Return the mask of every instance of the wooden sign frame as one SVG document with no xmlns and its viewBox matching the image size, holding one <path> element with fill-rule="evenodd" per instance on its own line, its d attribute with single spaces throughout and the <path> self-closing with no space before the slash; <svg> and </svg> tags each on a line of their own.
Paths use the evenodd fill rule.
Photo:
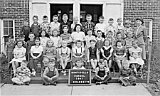
<svg viewBox="0 0 160 96">
<path fill-rule="evenodd" d="M 69 76 L 68 81 L 68 85 L 71 86 L 91 86 L 91 70 L 89 69 L 71 69 L 69 70 L 69 74 L 68 78 Z M 81 71 L 83 71 L 84 70 L 89 72 L 89 84 L 79 84 L 81 83 L 77 84 L 71 84 L 70 79 L 71 81 L 71 72 L 72 70 Z"/>
</svg>

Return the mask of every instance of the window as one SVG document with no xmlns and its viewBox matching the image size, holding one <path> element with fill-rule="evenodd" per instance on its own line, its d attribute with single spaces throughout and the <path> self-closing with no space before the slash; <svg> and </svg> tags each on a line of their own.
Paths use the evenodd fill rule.
<svg viewBox="0 0 160 96">
<path fill-rule="evenodd" d="M 3 36 L 13 36 L 13 30 L 14 28 L 13 23 L 15 21 L 11 20 L 3 20 Z"/>
</svg>

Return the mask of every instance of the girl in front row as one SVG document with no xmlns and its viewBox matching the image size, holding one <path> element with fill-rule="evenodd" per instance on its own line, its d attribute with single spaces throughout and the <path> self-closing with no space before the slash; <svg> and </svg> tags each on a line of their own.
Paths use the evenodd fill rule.
<svg viewBox="0 0 160 96">
<path fill-rule="evenodd" d="M 68 61 L 69 63 L 71 51 L 67 46 L 67 41 L 62 41 L 62 46 L 63 47 L 59 48 L 59 53 L 58 51 L 59 55 L 60 59 L 59 57 L 60 61 L 60 65 L 62 66 L 62 74 L 63 72 L 65 76 L 66 74 L 66 73 L 65 69 L 67 65 Z"/>
<path fill-rule="evenodd" d="M 107 39 L 105 39 L 104 44 L 104 45 L 101 49 L 101 51 L 104 61 L 107 67 L 108 66 L 110 69 L 111 67 L 112 59 L 113 49 L 111 41 Z"/>
</svg>

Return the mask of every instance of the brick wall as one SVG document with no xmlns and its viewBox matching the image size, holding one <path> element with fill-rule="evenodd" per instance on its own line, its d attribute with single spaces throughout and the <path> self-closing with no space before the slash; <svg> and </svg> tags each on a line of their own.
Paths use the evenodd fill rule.
<svg viewBox="0 0 160 96">
<path fill-rule="evenodd" d="M 153 19 L 153 35 L 152 33 L 153 38 L 152 55 L 152 64 L 151 66 L 152 70 L 152 74 L 154 74 L 152 78 L 156 77 L 157 79 L 157 76 L 160 80 L 160 76 L 157 74 L 160 73 L 160 48 L 159 50 L 160 46 L 160 0 L 124 0 L 124 20 L 127 19 L 131 19 L 133 22 L 135 19 L 136 18 Z"/>
<path fill-rule="evenodd" d="M 29 19 L 29 0 L 0 0 L 0 19 L 14 19 L 15 21 L 15 31 L 17 37 L 18 35 L 23 22 L 24 17 L 25 18 Z"/>
</svg>

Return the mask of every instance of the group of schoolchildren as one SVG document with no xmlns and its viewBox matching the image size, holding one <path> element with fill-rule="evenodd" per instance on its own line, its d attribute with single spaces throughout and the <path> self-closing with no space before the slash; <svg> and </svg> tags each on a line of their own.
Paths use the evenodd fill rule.
<svg viewBox="0 0 160 96">
<path fill-rule="evenodd" d="M 97 85 L 104 84 L 108 84 L 108 81 L 111 80 L 110 70 L 113 66 L 113 62 L 117 62 L 116 63 L 119 69 L 121 83 L 125 86 L 130 85 L 136 85 L 136 81 L 135 74 L 143 68 L 144 60 L 146 60 L 145 53 L 145 36 L 146 38 L 145 28 L 143 25 L 143 20 L 139 19 L 136 19 L 137 26 L 135 29 L 131 27 L 131 20 L 126 20 L 123 26 L 121 17 L 117 19 L 117 25 L 115 26 L 113 25 L 114 21 L 112 17 L 108 21 L 108 26 L 104 22 L 104 17 L 102 16 L 99 17 L 99 23 L 95 24 L 92 21 L 92 17 L 90 14 L 86 15 L 86 22 L 83 24 L 79 23 L 77 17 L 73 17 L 73 23 L 71 24 L 68 20 L 68 14 L 63 14 L 61 23 L 58 22 L 58 16 L 56 15 L 53 16 L 53 22 L 49 23 L 47 16 L 43 16 L 43 21 L 40 25 L 38 22 L 38 16 L 33 16 L 33 23 L 30 28 L 28 21 L 24 19 L 24 24 L 21 30 L 20 34 L 19 39 L 15 42 L 12 37 L 9 37 L 9 40 L 6 45 L 6 51 L 8 59 L 12 66 L 13 70 L 13 76 L 12 80 L 14 84 L 20 85 L 24 84 L 28 85 L 31 80 L 30 76 L 36 76 L 37 67 L 40 67 L 42 70 L 41 75 L 44 85 L 56 85 L 59 75 L 59 71 L 55 65 L 60 63 L 61 69 L 61 73 L 66 76 L 66 67 L 69 62 L 71 63 L 73 69 L 86 69 L 86 65 L 89 63 L 93 73 L 95 73 L 93 80 Z"/>
</svg>

